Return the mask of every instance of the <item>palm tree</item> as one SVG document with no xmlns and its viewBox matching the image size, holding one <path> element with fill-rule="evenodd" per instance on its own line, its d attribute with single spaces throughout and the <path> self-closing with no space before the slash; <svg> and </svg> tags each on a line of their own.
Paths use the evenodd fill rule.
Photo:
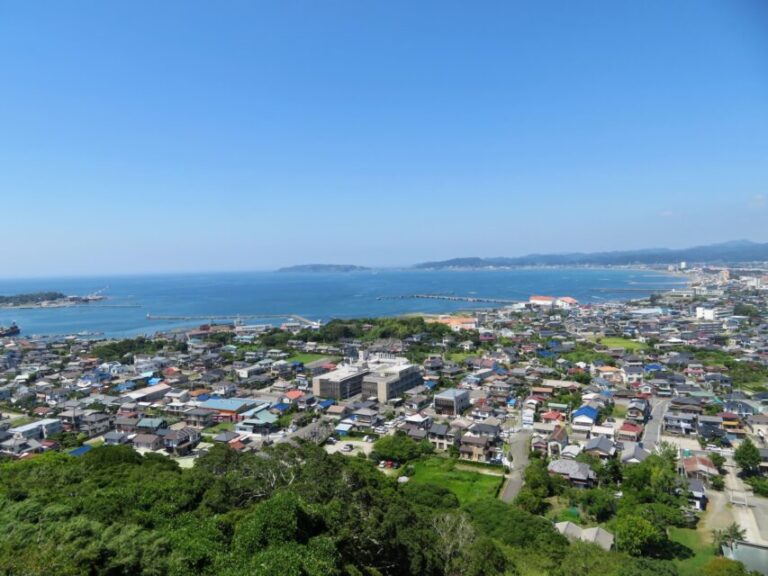
<svg viewBox="0 0 768 576">
<path fill-rule="evenodd" d="M 713 542 L 716 548 L 716 553 L 721 555 L 723 546 L 732 547 L 734 542 L 738 540 L 744 540 L 746 533 L 738 524 L 734 522 L 724 529 L 720 530 L 713 530 Z"/>
</svg>

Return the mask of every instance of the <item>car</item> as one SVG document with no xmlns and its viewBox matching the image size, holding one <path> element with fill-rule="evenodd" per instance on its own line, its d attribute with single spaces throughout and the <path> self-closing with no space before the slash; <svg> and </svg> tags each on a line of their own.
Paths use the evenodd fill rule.
<svg viewBox="0 0 768 576">
<path fill-rule="evenodd" d="M 336 438 L 333 437 L 329 437 L 326 442 L 329 445 L 335 445 L 337 442 Z"/>
<path fill-rule="evenodd" d="M 364 442 L 369 443 L 373 441 L 373 438 L 369 435 L 365 435 L 363 439 Z"/>
<path fill-rule="evenodd" d="M 340 449 L 340 451 L 345 452 L 349 452 L 353 451 L 354 448 L 352 444 L 344 444 Z"/>
<path fill-rule="evenodd" d="M 383 469 L 384 468 L 386 467 L 386 461 L 382 460 L 380 461 L 379 462 L 378 467 Z"/>
</svg>

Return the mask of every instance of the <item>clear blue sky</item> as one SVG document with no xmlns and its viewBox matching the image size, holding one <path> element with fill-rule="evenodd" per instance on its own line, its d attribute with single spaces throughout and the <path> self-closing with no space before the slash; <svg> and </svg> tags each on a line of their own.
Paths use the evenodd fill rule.
<svg viewBox="0 0 768 576">
<path fill-rule="evenodd" d="M 758 0 L 624 2 L 564 1 L 247 1 L 8 1 L 0 3 L 0 276 L 255 269 L 318 261 L 390 266 L 458 256 L 510 256 L 539 252 L 685 246 L 743 238 L 768 242 L 768 3 Z"/>
</svg>

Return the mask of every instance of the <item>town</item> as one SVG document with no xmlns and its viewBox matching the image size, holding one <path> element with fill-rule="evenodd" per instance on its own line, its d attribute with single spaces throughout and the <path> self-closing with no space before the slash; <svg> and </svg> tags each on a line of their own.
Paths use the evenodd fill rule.
<svg viewBox="0 0 768 576">
<path fill-rule="evenodd" d="M 633 537 L 637 524 L 658 528 L 642 516 L 615 517 L 621 500 L 629 498 L 644 463 L 670 462 L 671 478 L 648 477 L 656 490 L 667 491 L 675 516 L 659 521 L 664 540 L 686 542 L 702 534 L 720 534 L 720 541 L 691 545 L 696 554 L 724 556 L 768 575 L 768 273 L 759 269 L 697 267 L 685 270 L 688 287 L 638 300 L 584 305 L 566 295 L 531 296 L 528 301 L 458 314 L 332 321 L 322 325 L 293 322 L 283 325 L 211 324 L 145 338 L 110 340 L 8 336 L 0 339 L 0 453 L 7 459 L 29 460 L 51 451 L 78 459 L 101 446 L 128 446 L 140 454 L 161 454 L 186 469 L 219 445 L 239 453 L 257 453 L 282 444 L 316 443 L 327 452 L 373 461 L 380 472 L 404 483 L 437 482 L 453 490 L 463 505 L 487 495 L 549 519 L 564 537 L 640 556 L 660 542 Z"/>
</svg>

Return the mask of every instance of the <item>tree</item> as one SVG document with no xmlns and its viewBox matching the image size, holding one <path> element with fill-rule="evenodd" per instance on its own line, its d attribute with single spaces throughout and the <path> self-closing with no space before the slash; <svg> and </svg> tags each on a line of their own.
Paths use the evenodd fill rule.
<svg viewBox="0 0 768 576">
<path fill-rule="evenodd" d="M 749 573 L 741 562 L 734 561 L 723 557 L 717 557 L 711 559 L 703 568 L 703 572 L 704 576 L 749 576 Z"/>
<path fill-rule="evenodd" d="M 376 441 L 370 456 L 374 460 L 391 460 L 403 463 L 419 458 L 422 454 L 426 454 L 433 451 L 433 447 L 428 441 L 418 442 L 402 433 L 396 433 L 395 435 L 389 436 L 385 436 Z"/>
<path fill-rule="evenodd" d="M 518 494 L 514 501 L 514 504 L 529 513 L 537 515 L 543 514 L 548 509 L 548 503 L 539 493 L 525 486 Z"/>
<path fill-rule="evenodd" d="M 735 541 L 744 540 L 746 533 L 737 523 L 732 523 L 724 529 L 713 530 L 713 544 L 715 545 L 717 554 L 722 554 L 722 547 L 725 546 L 731 548 Z"/>
<path fill-rule="evenodd" d="M 659 545 L 663 540 L 657 529 L 650 521 L 638 516 L 627 515 L 617 519 L 614 525 L 614 529 L 615 541 L 617 550 L 622 551 L 634 556 L 649 555 L 653 555 Z"/>
<path fill-rule="evenodd" d="M 516 576 L 520 573 L 513 564 L 509 563 L 505 555 L 492 539 L 483 537 L 476 540 L 469 549 L 462 572 L 464 576 Z"/>
<path fill-rule="evenodd" d="M 741 469 L 744 474 L 748 476 L 755 474 L 759 466 L 761 460 L 760 453 L 758 449 L 748 436 L 739 446 L 735 451 L 734 455 L 734 459 Z"/>
<path fill-rule="evenodd" d="M 724 467 L 726 462 L 726 458 L 722 454 L 715 452 L 708 454 L 710 459 L 715 466 L 718 470 L 720 474 L 724 474 Z"/>
<path fill-rule="evenodd" d="M 740 303 L 735 305 L 734 310 L 734 316 L 745 316 L 751 318 L 756 318 L 760 316 L 760 311 L 756 306 L 744 303 Z"/>
<path fill-rule="evenodd" d="M 438 545 L 437 549 L 440 556 L 445 574 L 461 574 L 462 563 L 461 558 L 475 537 L 475 532 L 468 515 L 462 512 L 447 512 L 434 517 L 433 526 Z"/>
</svg>

